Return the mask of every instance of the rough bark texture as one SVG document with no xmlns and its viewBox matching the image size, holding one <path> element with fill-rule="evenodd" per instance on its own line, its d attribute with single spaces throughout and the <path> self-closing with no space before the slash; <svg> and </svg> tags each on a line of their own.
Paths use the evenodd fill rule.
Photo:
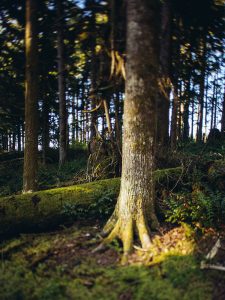
<svg viewBox="0 0 225 300">
<path fill-rule="evenodd" d="M 66 101 L 65 88 L 66 90 L 65 75 L 65 55 L 63 31 L 63 11 L 62 2 L 61 0 L 57 0 L 56 5 L 57 3 L 57 15 L 58 21 L 57 19 L 58 24 L 57 41 L 58 68 L 58 82 L 59 104 L 59 163 L 60 165 L 64 164 L 67 158 L 67 118 Z"/>
<path fill-rule="evenodd" d="M 158 90 L 158 47 L 157 43 L 158 1 L 140 0 L 132 0 L 127 2 L 127 58 L 126 73 L 127 75 L 124 108 L 124 124 L 122 170 L 121 187 L 116 208 L 113 215 L 104 228 L 104 234 L 109 234 L 105 241 L 109 242 L 116 237 L 119 237 L 123 243 L 125 257 L 131 250 L 133 245 L 134 231 L 136 230 L 140 239 L 143 248 L 149 248 L 151 243 L 150 239 L 148 223 L 150 222 L 152 226 L 157 228 L 158 224 L 154 209 L 154 184 L 153 179 L 154 157 L 154 145 L 155 123 L 156 102 Z"/>
<path fill-rule="evenodd" d="M 38 119 L 38 79 L 37 66 L 38 62 L 37 33 L 37 23 L 36 0 L 26 0 L 26 30 L 25 35 L 26 57 L 26 71 L 25 94 L 25 140 L 24 163 L 23 186 L 24 193 L 25 192 L 33 191 L 37 189 L 37 174 L 38 136 L 38 131 L 37 127 Z"/>
</svg>

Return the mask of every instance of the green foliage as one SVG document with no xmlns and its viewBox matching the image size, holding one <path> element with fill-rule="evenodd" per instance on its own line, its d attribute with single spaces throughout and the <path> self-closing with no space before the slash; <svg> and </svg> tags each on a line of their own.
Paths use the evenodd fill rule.
<svg viewBox="0 0 225 300">
<path fill-rule="evenodd" d="M 225 215 L 225 195 L 219 192 L 208 191 L 207 193 L 199 190 L 197 190 L 190 193 L 174 194 L 169 197 L 166 201 L 168 208 L 166 212 L 167 221 L 174 223 L 186 221 L 194 224 L 198 223 L 202 226 L 215 226 L 224 223 Z"/>
<path fill-rule="evenodd" d="M 13 194 L 21 190 L 22 188 L 23 165 L 23 160 L 21 159 L 15 159 L 11 160 L 7 160 L 3 162 L 0 162 L 0 196 L 8 195 Z"/>
<path fill-rule="evenodd" d="M 110 216 L 113 211 L 115 202 L 116 202 L 115 195 L 115 191 L 112 189 L 108 189 L 110 190 L 103 191 L 102 195 L 94 202 L 87 206 L 83 206 L 82 204 L 79 205 L 71 203 L 67 203 L 63 204 L 63 208 L 61 213 L 66 216 L 70 217 L 74 219 L 78 219 L 87 218 L 87 216 L 92 217 L 96 216 L 99 219 L 104 219 Z"/>
<path fill-rule="evenodd" d="M 47 159 L 47 165 L 43 167 L 41 160 L 41 153 L 40 156 L 38 175 L 38 183 L 40 189 L 45 189 L 53 187 L 58 187 L 66 185 L 71 185 L 75 183 L 80 181 L 80 175 L 83 179 L 85 172 L 86 168 L 87 156 L 87 152 L 84 144 L 80 143 L 76 143 L 73 148 L 69 150 L 69 161 L 59 169 L 58 164 L 58 149 L 49 149 Z M 0 155 L 0 196 L 5 196 L 17 193 L 22 190 L 23 176 L 23 154 L 13 153 L 4 153 Z"/>
</svg>

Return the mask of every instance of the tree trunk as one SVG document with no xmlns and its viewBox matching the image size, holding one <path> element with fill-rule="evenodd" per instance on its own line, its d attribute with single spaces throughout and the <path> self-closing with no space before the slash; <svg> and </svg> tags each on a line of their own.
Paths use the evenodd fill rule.
<svg viewBox="0 0 225 300">
<path fill-rule="evenodd" d="M 217 79 L 215 85 L 216 85 L 215 90 L 215 101 L 214 110 L 214 114 L 213 118 L 214 118 L 213 128 L 216 128 L 217 126 L 217 104 L 218 90 L 218 86 Z"/>
<path fill-rule="evenodd" d="M 210 132 L 213 128 L 214 120 L 214 110 L 215 102 L 216 86 L 216 75 L 213 83 L 213 92 L 211 100 L 211 113 L 210 128 Z"/>
<path fill-rule="evenodd" d="M 225 92 L 224 90 L 224 95 L 223 99 L 222 110 L 221 125 L 221 130 L 222 134 L 225 134 Z"/>
<path fill-rule="evenodd" d="M 49 140 L 50 142 L 49 133 L 49 108 L 48 99 L 45 97 L 43 100 L 43 105 L 42 114 L 43 118 L 42 131 L 42 156 L 43 164 L 46 164 L 46 160 L 47 154 L 49 147 Z"/>
<path fill-rule="evenodd" d="M 103 243 L 109 242 L 118 236 L 123 242 L 124 254 L 124 259 L 132 249 L 133 245 L 134 232 L 136 229 L 143 248 L 149 248 L 151 244 L 148 223 L 150 223 L 154 228 L 158 227 L 158 222 L 155 214 L 154 205 L 154 184 L 153 179 L 154 157 L 154 147 L 156 100 L 158 96 L 158 73 L 159 69 L 158 56 L 158 42 L 157 44 L 159 12 L 158 1 L 152 0 L 133 0 L 127 2 L 127 58 L 126 73 L 127 75 L 124 108 L 123 162 L 121 184 L 120 192 L 115 211 L 104 228 L 103 233 L 109 234 Z"/>
<path fill-rule="evenodd" d="M 91 62 L 91 72 L 90 76 L 91 82 L 91 91 L 90 89 L 91 97 L 91 109 L 95 109 L 97 105 L 96 93 L 97 91 L 97 71 L 96 50 L 96 22 L 95 17 L 96 19 L 94 8 L 95 4 L 95 0 L 92 0 L 91 3 L 93 5 L 91 18 L 90 23 L 90 29 L 92 33 L 91 46 L 91 57 L 92 55 Z M 98 111 L 93 111 L 90 117 L 91 121 L 90 128 L 90 141 L 91 141 L 96 137 L 97 133 L 96 131 L 98 119 Z"/>
<path fill-rule="evenodd" d="M 66 108 L 65 81 L 65 58 L 64 35 L 63 31 L 64 31 L 63 25 L 64 27 L 63 20 L 63 9 L 62 2 L 61 0 L 57 0 L 56 2 L 57 6 L 57 21 L 58 29 L 57 36 L 57 44 L 58 66 L 58 82 L 59 104 L 59 166 L 63 165 L 66 161 L 67 157 L 67 112 Z"/>
<path fill-rule="evenodd" d="M 207 75 L 206 82 L 205 98 L 205 119 L 204 121 L 205 125 L 203 137 L 204 137 L 203 141 L 206 142 L 207 131 L 208 117 L 208 92 L 209 88 L 208 77 Z"/>
<path fill-rule="evenodd" d="M 111 120 L 110 116 L 109 109 L 108 101 L 105 99 L 104 98 L 103 103 L 105 114 L 106 121 L 108 133 L 111 138 L 112 136 L 112 131 Z"/>
<path fill-rule="evenodd" d="M 191 103 L 191 140 L 195 139 L 194 138 L 194 119 L 195 107 L 195 103 L 194 98 L 193 96 Z M 193 85 L 192 89 L 194 90 L 194 82 L 192 83 Z"/>
<path fill-rule="evenodd" d="M 162 4 L 161 13 L 161 28 L 160 51 L 160 61 L 161 79 L 160 81 L 161 85 L 159 91 L 159 97 L 157 111 L 157 141 L 158 149 L 161 155 L 165 154 L 165 148 L 168 144 L 169 138 L 169 117 L 170 95 L 171 84 L 170 81 L 170 74 L 171 52 L 171 6 L 170 1 L 166 1 Z"/>
<path fill-rule="evenodd" d="M 34 0 L 26 0 L 26 30 L 25 35 L 26 57 L 26 63 L 25 106 L 25 141 L 24 162 L 23 185 L 23 192 L 35 191 L 37 188 L 37 170 L 38 166 L 37 162 L 38 150 L 38 125 L 37 127 L 38 119 L 38 75 L 37 71 L 38 65 L 38 58 L 37 35 L 37 9 L 36 4 L 38 3 Z"/>
<path fill-rule="evenodd" d="M 176 149 L 177 139 L 177 127 L 178 111 L 178 107 L 179 103 L 177 87 L 175 86 L 174 85 L 173 92 L 173 105 L 172 109 L 171 126 L 171 149 L 174 150 Z"/>
<path fill-rule="evenodd" d="M 72 117 L 71 132 L 72 144 L 73 146 L 75 142 L 75 138 L 76 122 L 75 107 L 76 100 L 76 96 L 74 95 L 72 99 L 71 112 Z"/>
<path fill-rule="evenodd" d="M 186 141 L 188 140 L 189 136 L 189 128 L 190 130 L 189 121 L 189 115 L 190 97 L 190 78 L 189 78 L 186 83 L 185 96 L 186 96 L 184 100 L 185 101 L 184 104 L 183 121 L 183 140 Z"/>
<path fill-rule="evenodd" d="M 198 117 L 197 136 L 197 142 L 201 142 L 202 140 L 203 118 L 204 102 L 205 84 L 205 78 L 206 60 L 206 38 L 204 38 L 202 42 L 201 57 L 201 70 L 200 87 L 199 100 Z"/>
<path fill-rule="evenodd" d="M 17 126 L 17 138 L 18 148 L 18 152 L 21 152 L 21 127 L 19 123 Z"/>
</svg>

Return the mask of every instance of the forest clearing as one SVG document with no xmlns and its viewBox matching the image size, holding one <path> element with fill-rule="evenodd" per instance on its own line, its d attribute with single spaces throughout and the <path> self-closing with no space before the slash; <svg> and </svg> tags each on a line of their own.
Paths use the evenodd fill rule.
<svg viewBox="0 0 225 300">
<path fill-rule="evenodd" d="M 63 0 L 1 0 L 0 8 L 0 209 L 0 300 L 100 299 L 119 300 L 225 300 L 225 58 L 224 54 L 225 36 L 225 0 Z"/>
</svg>

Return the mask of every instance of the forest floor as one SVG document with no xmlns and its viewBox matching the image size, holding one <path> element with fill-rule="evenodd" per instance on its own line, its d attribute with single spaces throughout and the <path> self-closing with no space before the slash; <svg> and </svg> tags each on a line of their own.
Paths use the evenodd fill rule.
<svg viewBox="0 0 225 300">
<path fill-rule="evenodd" d="M 136 249 L 131 256 L 127 266 L 121 266 L 121 248 L 117 241 L 102 252 L 96 253 L 91 252 L 99 242 L 97 235 L 102 225 L 98 222 L 76 223 L 71 227 L 51 232 L 35 234 L 24 234 L 0 244 L 1 253 L 0 276 L 0 299 L 8 300 L 15 299 L 82 299 L 113 299 L 130 300 L 135 299 L 174 300 L 183 299 L 204 300 L 211 299 L 220 300 L 225 299 L 225 273 L 217 270 L 202 270 L 200 266 L 202 260 L 218 238 L 218 232 L 209 228 L 198 240 L 196 234 L 186 223 L 176 227 L 165 223 L 162 227 L 162 235 L 154 234 L 152 250 L 148 253 Z M 221 240 L 225 238 L 222 233 Z"/>
</svg>

